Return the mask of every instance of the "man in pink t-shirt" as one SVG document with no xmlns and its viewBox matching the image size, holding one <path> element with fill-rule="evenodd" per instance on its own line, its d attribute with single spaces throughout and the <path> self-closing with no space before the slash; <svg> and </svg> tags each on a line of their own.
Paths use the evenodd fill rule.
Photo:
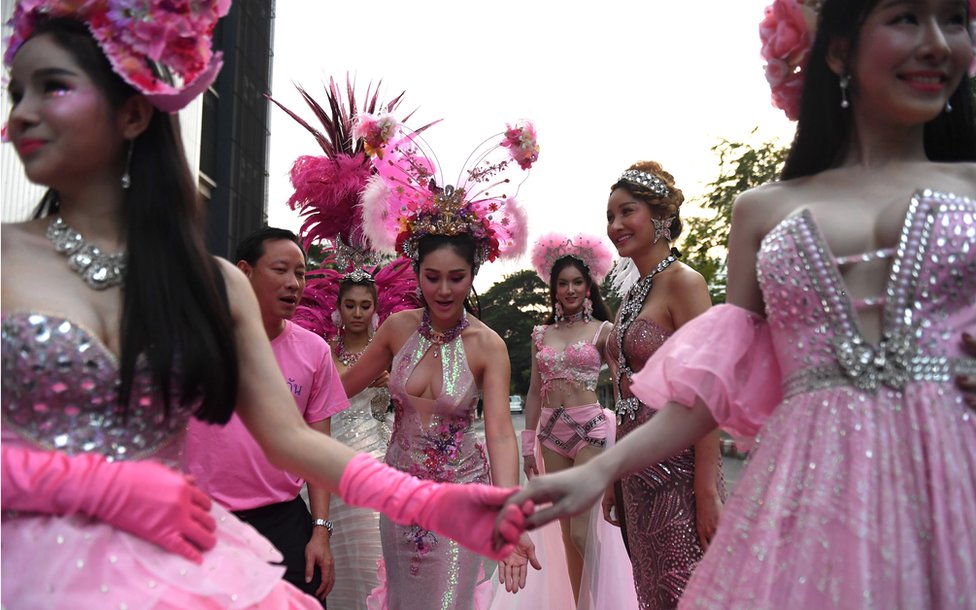
<svg viewBox="0 0 976 610">
<path fill-rule="evenodd" d="M 304 480 L 272 465 L 236 414 L 226 426 L 207 425 L 194 419 L 188 428 L 185 459 L 187 472 L 194 476 L 200 488 L 268 538 L 284 556 L 285 578 L 307 593 L 324 601 L 334 582 L 333 560 L 329 544 L 332 528 L 329 518 L 329 491 L 309 485 L 309 509 L 300 495 Z M 290 322 L 305 285 L 306 255 L 293 232 L 265 227 L 245 238 L 237 248 L 237 265 L 249 278 L 258 300 L 264 325 L 279 366 L 291 390 L 298 409 L 311 428 L 330 434 L 330 417 L 349 406 L 328 345 L 322 338 Z"/>
</svg>

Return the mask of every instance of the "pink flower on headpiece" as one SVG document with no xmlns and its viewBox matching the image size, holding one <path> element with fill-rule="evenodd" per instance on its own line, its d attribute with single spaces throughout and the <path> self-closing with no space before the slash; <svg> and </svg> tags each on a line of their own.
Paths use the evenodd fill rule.
<svg viewBox="0 0 976 610">
<path fill-rule="evenodd" d="M 774 0 L 773 4 L 765 9 L 765 16 L 759 27 L 760 38 L 762 42 L 761 56 L 767 61 L 765 71 L 767 80 L 771 86 L 773 105 L 783 110 L 791 120 L 795 120 L 799 113 L 799 101 L 803 83 L 803 73 L 813 39 L 817 16 L 813 9 L 798 0 Z"/>
<path fill-rule="evenodd" d="M 539 147 L 534 126 L 530 121 L 520 121 L 514 126 L 508 125 L 502 145 L 510 149 L 513 158 L 523 170 L 528 170 L 538 158 L 539 152 Z"/>
<path fill-rule="evenodd" d="M 362 138 L 367 155 L 383 159 L 384 149 L 397 131 L 399 123 L 391 113 L 384 113 L 377 115 L 366 113 L 360 113 L 352 132 L 353 139 L 358 139 Z"/>
<path fill-rule="evenodd" d="M 761 55 L 768 60 L 777 59 L 795 67 L 803 64 L 812 41 L 807 20 L 800 6 L 796 4 L 795 0 L 775 0 L 773 4 L 765 9 L 765 17 L 760 26 L 760 37 L 763 43 Z"/>
<path fill-rule="evenodd" d="M 211 36 L 217 20 L 229 11 L 230 0 L 23 0 L 16 5 L 10 24 L 13 29 L 4 57 L 5 62 L 9 65 L 20 46 L 30 36 L 38 22 L 49 17 L 69 18 L 85 23 L 117 74 L 147 97 L 160 111 L 173 112 L 182 108 L 212 83 L 222 65 L 220 53 L 211 52 Z M 152 67 L 153 62 L 163 65 L 183 82 L 174 87 L 156 75 Z"/>
</svg>

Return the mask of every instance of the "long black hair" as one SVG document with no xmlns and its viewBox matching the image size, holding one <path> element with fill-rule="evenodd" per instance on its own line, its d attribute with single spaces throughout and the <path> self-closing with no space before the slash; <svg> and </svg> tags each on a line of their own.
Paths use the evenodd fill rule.
<svg viewBox="0 0 976 610">
<path fill-rule="evenodd" d="M 565 256 L 554 262 L 550 275 L 549 285 L 550 293 L 550 313 L 545 324 L 555 324 L 555 311 L 557 286 L 559 274 L 566 268 L 572 266 L 579 270 L 583 277 L 592 305 L 592 317 L 597 320 L 606 321 L 612 319 L 609 310 L 602 298 L 598 284 L 594 282 L 588 268 L 583 262 L 573 256 Z"/>
<path fill-rule="evenodd" d="M 817 32 L 806 67 L 797 130 L 780 178 L 785 180 L 815 174 L 839 165 L 852 137 L 852 122 L 850 110 L 841 108 L 841 95 L 838 76 L 827 65 L 829 46 L 836 40 L 847 41 L 849 57 L 853 57 L 858 47 L 860 31 L 866 19 L 879 0 L 826 0 L 821 7 Z M 973 99 L 971 78 L 963 78 L 959 86 L 950 97 L 952 112 L 943 112 L 924 126 L 924 151 L 931 161 L 976 161 L 976 106 Z"/>
<path fill-rule="evenodd" d="M 218 262 L 207 253 L 203 238 L 203 213 L 181 140 L 176 116 L 155 109 L 146 130 L 134 140 L 130 170 L 131 186 L 124 194 L 122 223 L 126 231 L 127 264 L 122 293 L 121 343 L 119 404 L 127 411 L 139 356 L 145 356 L 154 386 L 160 390 L 167 415 L 171 408 L 174 389 L 183 406 L 200 401 L 194 415 L 207 422 L 226 423 L 232 414 L 237 395 L 239 372 L 232 322 L 225 286 Z M 54 18 L 39 22 L 31 37 L 45 35 L 70 54 L 116 109 L 138 92 L 116 74 L 84 24 L 71 19 Z M 43 217 L 60 211 L 59 194 L 52 189 L 45 194 L 34 216 Z"/>
</svg>

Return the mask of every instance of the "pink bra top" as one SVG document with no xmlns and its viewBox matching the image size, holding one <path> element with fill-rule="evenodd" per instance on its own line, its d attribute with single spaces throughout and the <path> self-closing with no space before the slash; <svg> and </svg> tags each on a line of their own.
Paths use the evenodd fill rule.
<svg viewBox="0 0 976 610">
<path fill-rule="evenodd" d="M 589 391 L 595 391 L 602 363 L 601 355 L 596 345 L 602 331 L 607 322 L 605 320 L 598 328 L 591 341 L 587 342 L 581 340 L 567 347 L 563 352 L 542 343 L 548 326 L 535 326 L 532 335 L 536 350 L 536 356 L 542 385 L 541 393 L 544 400 L 556 380 L 563 380 L 580 383 Z"/>
</svg>

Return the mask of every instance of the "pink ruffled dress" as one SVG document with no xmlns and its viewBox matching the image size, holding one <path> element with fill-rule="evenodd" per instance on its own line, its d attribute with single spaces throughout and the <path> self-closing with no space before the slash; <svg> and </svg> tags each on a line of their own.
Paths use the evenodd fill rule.
<svg viewBox="0 0 976 610">
<path fill-rule="evenodd" d="M 680 607 L 719 609 L 976 608 L 976 412 L 966 406 L 954 377 L 976 374 L 976 360 L 962 352 L 961 333 L 976 334 L 976 200 L 925 191 L 912 197 L 881 303 L 852 301 L 834 258 L 808 210 L 785 219 L 763 239 L 758 259 L 758 274 L 766 306 L 766 319 L 730 305 L 716 307 L 679 330 L 634 379 L 632 390 L 648 404 L 659 406 L 670 400 L 689 405 L 702 399 L 720 425 L 740 436 L 756 436 L 756 445 L 722 517 L 716 538 L 688 585 Z M 859 332 L 857 306 L 883 306 L 883 341 L 874 345 Z"/>
<path fill-rule="evenodd" d="M 285 569 L 268 563 L 282 559 L 276 549 L 255 530 L 215 504 L 212 513 L 218 523 L 216 547 L 205 553 L 202 566 L 108 525 L 79 516 L 64 517 L 3 511 L 2 518 L 2 603 L 4 608 L 105 608 L 135 610 L 233 608 L 321 608 L 320 604 L 280 579 Z M 192 409 L 176 407 L 167 419 L 145 371 L 137 373 L 128 418 L 123 418 L 117 407 L 118 362 L 113 354 L 89 331 L 62 317 L 40 313 L 18 312 L 2 316 L 2 442 L 73 453 L 97 452 L 116 460 L 154 460 L 180 470 L 183 434 Z"/>
</svg>

